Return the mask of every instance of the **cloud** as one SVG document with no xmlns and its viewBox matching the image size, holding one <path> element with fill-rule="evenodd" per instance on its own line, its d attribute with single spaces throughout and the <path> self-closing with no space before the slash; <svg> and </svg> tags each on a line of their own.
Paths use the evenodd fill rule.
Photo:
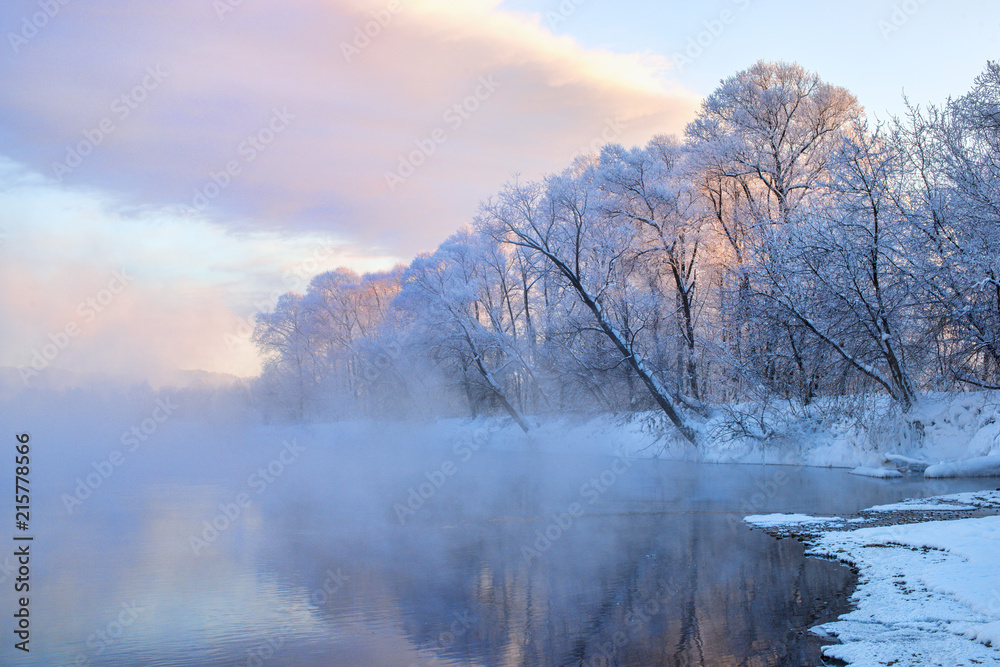
<svg viewBox="0 0 1000 667">
<path fill-rule="evenodd" d="M 93 192 L 65 191 L 11 163 L 0 161 L 0 178 L 6 185 L 0 192 L 0 342 L 0 366 L 58 368 L 82 372 L 107 372 L 130 378 L 157 380 L 177 369 L 198 369 L 252 376 L 260 367 L 248 334 L 254 313 L 271 309 L 278 294 L 290 290 L 303 292 L 311 276 L 346 264 L 364 272 L 392 267 L 399 258 L 358 252 L 342 239 L 326 233 L 289 234 L 266 230 L 236 231 L 198 219 L 177 218 L 150 207 L 132 218 L 115 211 L 112 203 Z"/>
<path fill-rule="evenodd" d="M 679 131 L 695 111 L 696 97 L 668 86 L 666 63 L 650 56 L 586 50 L 569 38 L 552 36 L 539 17 L 503 12 L 494 1 L 401 0 L 397 2 L 180 0 L 168 4 L 105 1 L 66 4 L 31 40 L 0 61 L 0 124 L 5 154 L 71 187 L 96 188 L 131 206 L 186 207 L 233 230 L 332 231 L 365 253 L 409 256 L 431 248 L 474 213 L 476 205 L 514 171 L 530 176 L 565 166 L 580 148 L 608 136 L 624 143 L 641 142 L 656 132 Z M 2 25 L 19 25 L 21 16 L 15 5 L 1 10 Z"/>
<path fill-rule="evenodd" d="M 181 367 L 249 375 L 259 364 L 245 336 L 251 314 L 270 308 L 277 293 L 303 287 L 311 275 L 343 265 L 362 271 L 381 269 L 435 246 L 474 215 L 477 204 L 516 171 L 528 178 L 567 166 L 574 155 L 610 140 L 637 144 L 655 133 L 681 130 L 699 102 L 692 94 L 670 88 L 668 65 L 652 56 L 587 50 L 570 38 L 553 36 L 539 16 L 504 12 L 495 1 L 374 0 L 177 0 L 168 4 L 120 0 L 64 3 L 43 25 L 14 40 L 38 6 L 8 2 L 0 11 L 10 50 L 0 57 L 0 332 L 0 366 L 29 366 L 35 354 L 73 323 L 81 330 L 50 364 L 54 367 L 153 378 Z M 82 318 L 80 304 L 102 293 L 120 269 L 135 278 L 95 319 Z"/>
</svg>

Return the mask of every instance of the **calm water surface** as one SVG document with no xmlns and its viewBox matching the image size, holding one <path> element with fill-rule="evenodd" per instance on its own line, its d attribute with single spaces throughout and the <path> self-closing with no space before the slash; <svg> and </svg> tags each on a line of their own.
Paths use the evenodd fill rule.
<svg viewBox="0 0 1000 667">
<path fill-rule="evenodd" d="M 839 470 L 618 460 L 614 458 L 456 451 L 450 448 L 417 456 L 399 456 L 360 447 L 345 453 L 333 447 L 317 455 L 315 447 L 263 487 L 249 477 L 267 453 L 234 466 L 224 457 L 189 457 L 184 468 L 170 471 L 155 464 L 113 477 L 69 515 L 59 495 L 72 488 L 73 471 L 36 492 L 32 562 L 32 650 L 29 661 L 12 649 L 10 576 L 4 575 L 2 664 L 153 666 L 182 665 L 400 666 L 517 665 L 819 665 L 819 642 L 806 628 L 842 613 L 854 580 L 846 567 L 803 556 L 803 547 L 793 540 L 777 541 L 740 523 L 743 514 L 774 511 L 840 514 L 903 498 L 991 486 L 991 480 L 929 484 L 919 479 L 887 482 L 854 477 Z M 214 536 L 204 522 L 213 520 L 224 529 Z M 241 492 L 252 500 L 234 515 Z"/>
</svg>

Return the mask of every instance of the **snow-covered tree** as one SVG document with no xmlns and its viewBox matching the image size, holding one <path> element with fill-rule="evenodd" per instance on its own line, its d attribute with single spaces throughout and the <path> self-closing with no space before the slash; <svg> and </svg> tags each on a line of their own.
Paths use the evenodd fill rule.
<svg viewBox="0 0 1000 667">
<path fill-rule="evenodd" d="M 480 398 L 474 393 L 470 373 L 491 399 L 496 401 L 526 433 L 530 429 L 523 416 L 522 385 L 533 382 L 532 371 L 519 350 L 525 335 L 525 298 L 517 292 L 519 285 L 510 256 L 489 239 L 475 234 L 467 228 L 447 239 L 433 254 L 415 259 L 405 274 L 403 290 L 397 304 L 412 313 L 421 330 L 421 336 L 436 358 L 446 360 L 458 374 L 474 414 Z"/>
<path fill-rule="evenodd" d="M 591 327 L 605 336 L 620 356 L 616 363 L 628 365 L 645 387 L 657 405 L 688 440 L 695 442 L 695 427 L 676 392 L 670 390 L 662 376 L 645 355 L 640 336 L 657 310 L 653 294 L 641 273 L 644 251 L 633 223 L 617 216 L 607 215 L 597 183 L 597 170 L 594 160 L 581 159 L 571 168 L 540 183 L 511 182 L 495 197 L 483 205 L 477 221 L 478 228 L 496 240 L 524 249 L 546 261 L 557 277 L 587 311 Z"/>
<path fill-rule="evenodd" d="M 292 418 L 302 420 L 312 405 L 318 387 L 326 370 L 316 340 L 316 333 L 310 317 L 303 307 L 303 295 L 288 293 L 279 297 L 273 312 L 257 314 L 252 340 L 265 359 L 262 380 L 265 386 L 265 393 L 291 412 Z"/>
<path fill-rule="evenodd" d="M 708 97 L 682 140 L 661 136 L 638 148 L 611 145 L 535 182 L 511 181 L 482 206 L 473 223 L 406 267 L 362 276 L 343 268 L 315 277 L 305 295 L 284 295 L 273 312 L 260 315 L 254 338 L 264 358 L 266 383 L 291 416 L 503 411 L 527 431 L 531 415 L 549 411 L 636 411 L 658 408 L 692 443 L 710 407 L 749 401 L 757 423 L 746 423 L 745 435 L 769 436 L 767 402 L 779 397 L 811 411 L 818 397 L 875 390 L 909 409 L 927 388 L 1000 387 L 1000 66 L 990 62 L 969 93 L 894 122 L 891 132 L 869 126 L 854 96 L 794 64 L 761 62 L 728 78 Z"/>
<path fill-rule="evenodd" d="M 861 124 L 841 138 L 841 144 L 830 158 L 825 196 L 800 207 L 785 224 L 769 228 L 754 268 L 767 279 L 762 301 L 775 307 L 773 311 L 798 323 L 808 335 L 833 351 L 844 363 L 878 385 L 908 410 L 919 396 L 910 367 L 920 347 L 916 333 L 921 321 L 907 254 L 913 246 L 907 223 L 898 206 L 898 157 L 878 132 L 872 134 Z"/>
<path fill-rule="evenodd" d="M 854 97 L 844 89 L 827 83 L 796 64 L 760 62 L 728 78 L 706 99 L 697 118 L 685 129 L 698 181 L 720 239 L 724 239 L 729 251 L 715 250 L 727 267 L 718 298 L 723 319 L 720 357 L 727 358 L 733 370 L 732 379 L 739 383 L 743 377 L 751 385 L 763 382 L 778 389 L 798 386 L 800 400 L 810 401 L 823 368 L 823 355 L 798 321 L 771 311 L 758 297 L 770 292 L 769 276 L 756 270 L 771 251 L 767 246 L 775 236 L 786 232 L 774 228 L 796 224 L 798 210 L 812 199 L 824 197 L 831 159 L 845 131 L 860 118 L 862 111 Z"/>
<path fill-rule="evenodd" d="M 825 178 L 829 162 L 843 128 L 859 118 L 862 112 L 855 97 L 845 89 L 829 84 L 797 64 L 762 62 L 728 78 L 706 99 L 698 116 L 686 129 L 686 135 L 692 143 L 707 179 L 716 183 L 721 179 L 729 182 L 723 193 L 738 193 L 743 201 L 736 200 L 754 223 L 784 222 L 801 201 L 808 197 Z M 725 232 L 739 246 L 739 229 L 728 225 Z M 716 212 L 723 215 L 720 224 L 729 225 L 724 209 Z"/>
<path fill-rule="evenodd" d="M 990 61 L 968 94 L 923 111 L 911 106 L 908 118 L 897 122 L 898 144 L 906 156 L 908 195 L 905 202 L 913 225 L 922 231 L 925 251 L 913 257 L 920 267 L 921 287 L 935 321 L 943 366 L 938 371 L 976 386 L 993 387 L 1000 385 L 1000 64 Z"/>
<path fill-rule="evenodd" d="M 344 267 L 315 276 L 310 283 L 302 305 L 310 319 L 316 351 L 325 361 L 325 391 L 330 394 L 359 401 L 363 394 L 372 395 L 374 389 L 368 385 L 372 379 L 373 358 L 381 352 L 373 344 L 381 324 L 387 316 L 392 300 L 399 291 L 402 274 L 402 266 L 391 271 L 359 275 Z"/>
<path fill-rule="evenodd" d="M 600 155 L 598 166 L 598 184 L 604 195 L 602 205 L 612 222 L 626 221 L 635 227 L 637 249 L 648 264 L 654 288 L 660 292 L 663 307 L 670 312 L 677 328 L 667 335 L 679 334 L 678 354 L 682 357 L 682 390 L 697 402 L 702 400 L 702 388 L 699 379 L 699 343 L 696 331 L 704 300 L 697 288 L 699 273 L 703 266 L 698 253 L 703 251 L 709 213 L 703 199 L 687 177 L 682 164 L 688 154 L 673 137 L 655 137 L 646 147 L 628 150 L 618 145 L 607 145 Z"/>
</svg>

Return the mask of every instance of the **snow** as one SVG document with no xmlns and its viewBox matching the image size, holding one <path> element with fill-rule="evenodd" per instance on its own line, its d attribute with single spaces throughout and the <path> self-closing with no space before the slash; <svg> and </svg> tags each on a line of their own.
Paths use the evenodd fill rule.
<svg viewBox="0 0 1000 667">
<path fill-rule="evenodd" d="M 896 503 L 873 506 L 862 511 L 864 512 L 921 511 L 969 511 L 979 509 L 1000 509 L 1000 495 L 992 491 L 982 491 L 978 492 L 969 492 L 918 499 L 911 499 Z"/>
<path fill-rule="evenodd" d="M 897 470 L 892 470 L 885 468 L 878 468 L 861 466 L 851 470 L 850 473 L 856 475 L 877 478 L 900 478 L 904 476 Z"/>
<path fill-rule="evenodd" d="M 1000 646 L 1000 621 L 993 623 L 986 623 L 971 629 L 966 633 L 970 638 L 988 645 L 995 646 Z"/>
<path fill-rule="evenodd" d="M 763 528 L 768 527 L 810 525 L 811 526 L 818 524 L 843 522 L 842 517 L 817 517 L 801 514 L 779 514 L 757 515 L 751 515 L 744 517 L 744 522 Z"/>
<path fill-rule="evenodd" d="M 883 459 L 883 463 L 889 463 L 896 464 L 898 468 L 922 473 L 931 463 L 924 460 L 909 457 L 897 454 L 887 454 Z"/>
<path fill-rule="evenodd" d="M 811 540 L 809 554 L 837 559 L 858 568 L 859 580 L 851 601 L 857 607 L 835 621 L 813 628 L 816 635 L 837 637 L 841 643 L 824 646 L 824 655 L 858 666 L 987 665 L 1000 664 L 1000 563 L 995 555 L 1000 551 L 1000 516 L 861 528 L 853 530 L 828 530 Z M 1000 492 L 986 491 L 957 494 L 870 508 L 865 512 L 883 512 L 892 510 L 1000 508 Z M 749 516 L 744 520 L 753 525 L 792 528 L 798 515 Z M 798 526 L 814 533 L 817 520 L 826 524 L 827 518 L 805 517 Z"/>
<path fill-rule="evenodd" d="M 952 462 L 945 462 L 930 466 L 926 470 L 924 474 L 929 478 L 976 477 L 989 477 L 1000 476 L 1000 455 L 993 455 Z"/>
<path fill-rule="evenodd" d="M 997 500 L 991 496 L 992 492 L 967 492 L 965 493 L 918 499 L 911 499 L 896 503 L 880 505 L 868 508 L 863 512 L 927 511 L 969 511 L 981 508 L 997 508 Z"/>
<path fill-rule="evenodd" d="M 864 510 L 867 512 L 885 512 L 908 511 L 970 511 L 976 509 L 974 506 L 943 504 L 938 504 L 927 502 L 902 502 L 877 506 Z"/>
<path fill-rule="evenodd" d="M 1000 509 L 1000 494 L 993 491 L 980 491 L 976 492 L 966 492 L 933 497 L 924 500 L 929 501 L 950 502 L 952 503 L 973 505 L 978 508 Z"/>
<path fill-rule="evenodd" d="M 852 599 L 858 608 L 821 627 L 824 632 L 837 636 L 842 643 L 826 647 L 824 653 L 854 665 L 915 665 L 938 664 L 964 665 L 1000 663 L 1000 648 L 984 646 L 985 642 L 999 642 L 996 632 L 1000 618 L 1000 568 L 995 557 L 1000 546 L 1000 516 L 861 529 L 849 532 L 826 533 L 809 553 L 833 557 L 853 565 L 859 569 L 859 586 Z"/>
<path fill-rule="evenodd" d="M 746 432 L 734 435 L 730 425 L 736 416 L 752 414 L 750 404 L 719 407 L 705 421 L 693 423 L 699 438 L 697 448 L 675 434 L 658 412 L 643 413 L 629 420 L 613 416 L 546 418 L 530 418 L 534 428 L 527 438 L 545 448 L 570 448 L 582 440 L 599 447 L 603 441 L 607 450 L 636 456 L 696 460 L 706 462 L 799 465 L 846 468 L 854 474 L 891 481 L 907 474 L 925 474 L 931 478 L 946 470 L 949 476 L 984 476 L 1000 469 L 1000 396 L 990 392 L 927 395 L 907 414 L 893 413 L 885 397 L 868 397 L 854 406 L 836 404 L 818 405 L 803 413 L 803 407 L 777 401 L 765 416 L 768 428 L 761 430 L 754 417 L 746 418 Z M 476 421 L 509 442 L 517 427 L 508 417 Z M 856 416 L 859 411 L 869 414 L 864 420 Z"/>
</svg>

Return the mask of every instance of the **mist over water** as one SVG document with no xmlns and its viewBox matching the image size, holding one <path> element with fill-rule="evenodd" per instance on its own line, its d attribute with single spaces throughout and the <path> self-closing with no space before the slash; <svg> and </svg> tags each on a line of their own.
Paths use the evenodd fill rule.
<svg viewBox="0 0 1000 667">
<path fill-rule="evenodd" d="M 614 456 L 614 448 L 553 453 L 541 442 L 507 440 L 476 424 L 379 423 L 359 422 L 302 427 L 248 426 L 242 420 L 202 419 L 200 401 L 175 397 L 176 412 L 151 428 L 157 398 L 140 390 L 129 398 L 32 404 L 26 397 L 3 414 L 3 432 L 15 433 L 19 423 L 33 423 L 32 659 L 45 665 L 617 665 L 818 664 L 819 641 L 805 630 L 840 613 L 854 580 L 847 568 L 803 556 L 802 545 L 748 529 L 740 520 L 747 513 L 779 511 L 838 514 L 918 495 L 982 487 L 982 480 L 929 485 L 920 480 L 887 483 L 850 476 L 838 470 L 683 463 Z M 136 424 L 144 437 L 132 452 L 125 436 Z M 12 578 L 6 550 L 0 557 L 5 588 Z M 10 633 L 12 595 L 0 597 Z M 7 665 L 18 656 L 5 640 L 0 657 Z M 0 512 L 13 512 L 4 497 Z"/>
</svg>

